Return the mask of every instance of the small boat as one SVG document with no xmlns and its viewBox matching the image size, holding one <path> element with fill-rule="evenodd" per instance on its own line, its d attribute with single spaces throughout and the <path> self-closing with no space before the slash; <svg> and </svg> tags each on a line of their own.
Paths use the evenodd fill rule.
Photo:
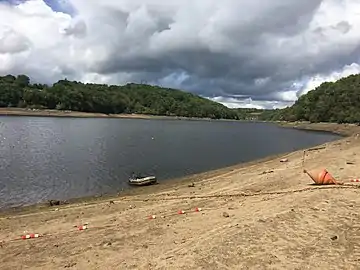
<svg viewBox="0 0 360 270">
<path fill-rule="evenodd" d="M 156 176 L 145 176 L 132 174 L 132 175 L 129 179 L 129 184 L 131 185 L 142 186 L 155 184 L 157 183 L 157 179 Z"/>
</svg>

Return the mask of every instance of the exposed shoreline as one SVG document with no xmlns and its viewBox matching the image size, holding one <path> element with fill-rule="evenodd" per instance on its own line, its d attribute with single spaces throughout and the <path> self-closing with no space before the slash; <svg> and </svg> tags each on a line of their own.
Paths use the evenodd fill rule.
<svg viewBox="0 0 360 270">
<path fill-rule="evenodd" d="M 293 128 L 301 130 L 317 131 L 322 132 L 330 132 L 344 137 L 351 136 L 359 132 L 360 128 L 358 125 L 354 124 L 348 124 L 326 123 L 320 123 L 300 122 L 273 122 L 276 123 L 282 127 L 289 128 Z"/>
<path fill-rule="evenodd" d="M 127 119 L 142 119 L 175 120 L 183 120 L 206 121 L 226 121 L 249 122 L 253 122 L 274 123 L 282 127 L 304 130 L 328 132 L 343 136 L 350 136 L 355 132 L 357 125 L 355 124 L 320 123 L 300 122 L 271 121 L 249 120 L 218 119 L 192 117 L 172 116 L 149 115 L 145 114 L 112 114 L 94 113 L 60 110 L 44 110 L 21 108 L 0 108 L 0 116 L 18 116 L 55 117 L 78 118 L 104 118 Z"/>
<path fill-rule="evenodd" d="M 360 145 L 360 127 L 355 125 L 313 124 L 287 124 L 288 127 L 333 132 L 346 137 L 315 147 L 306 153 L 306 160 L 303 164 L 304 150 L 282 154 L 165 183 L 160 185 L 137 189 L 127 194 L 81 200 L 64 205 L 50 207 L 42 206 L 25 208 L 3 213 L 0 219 L 0 252 L 3 270 L 22 267 L 34 269 L 60 269 L 71 267 L 75 269 L 205 269 L 257 269 L 269 267 L 273 269 L 300 269 L 307 267 L 314 269 L 357 269 L 359 255 L 360 231 L 356 228 L 360 221 L 358 210 L 360 206 L 360 185 L 349 180 L 360 177 L 358 170 Z M 312 180 L 303 173 L 303 165 L 308 169 L 325 168 L 338 180 L 345 181 L 346 185 L 318 187 L 312 185 Z M 41 233 L 44 237 L 22 241 L 19 235 L 26 233 Z M 89 222 L 89 229 L 81 232 L 74 226 Z M 196 206 L 202 208 L 200 213 L 195 211 Z M 280 162 L 280 158 L 287 158 L 288 162 Z M 186 214 L 178 214 L 178 210 L 184 210 Z M 148 217 L 152 215 L 157 217 L 153 220 Z"/>
<path fill-rule="evenodd" d="M 171 116 L 150 115 L 144 114 L 124 114 L 126 113 L 118 114 L 114 114 L 92 113 L 86 112 L 54 110 L 42 109 L 43 110 L 36 109 L 14 108 L 0 108 L 0 116 L 20 116 L 43 117 L 55 117 L 78 118 L 97 118 L 134 119 L 141 119 L 176 120 L 188 120 L 211 121 L 240 121 L 238 120 L 226 119 L 222 119 L 200 118 L 193 117 Z"/>
</svg>

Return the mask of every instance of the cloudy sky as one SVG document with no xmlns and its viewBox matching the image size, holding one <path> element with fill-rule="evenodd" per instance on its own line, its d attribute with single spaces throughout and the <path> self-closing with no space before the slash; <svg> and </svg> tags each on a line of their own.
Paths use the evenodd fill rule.
<svg viewBox="0 0 360 270">
<path fill-rule="evenodd" d="M 52 83 L 63 78 L 86 82 L 118 84 L 143 82 L 181 89 L 218 101 L 230 107 L 282 107 L 292 104 L 298 96 L 314 88 L 324 81 L 332 81 L 344 76 L 360 72 L 360 0 L 354 0 L 147 0 L 0 0 L 0 74 L 28 74 L 33 82 Z"/>
</svg>

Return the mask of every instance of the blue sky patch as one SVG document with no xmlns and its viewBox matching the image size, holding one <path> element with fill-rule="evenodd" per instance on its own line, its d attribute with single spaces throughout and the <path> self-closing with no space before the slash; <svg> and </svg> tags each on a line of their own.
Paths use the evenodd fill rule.
<svg viewBox="0 0 360 270">
<path fill-rule="evenodd" d="M 55 11 L 57 12 L 61 12 L 66 13 L 70 15 L 74 15 L 76 13 L 75 8 L 71 5 L 70 1 L 66 0 L 44 0 L 45 3 Z"/>
<path fill-rule="evenodd" d="M 43 0 L 53 11 L 58 12 L 62 12 L 68 14 L 72 16 L 75 15 L 76 11 L 75 9 L 70 2 L 71 1 L 65 0 Z M 8 3 L 12 5 L 16 5 L 31 0 L 0 0 L 0 4 L 2 2 Z"/>
</svg>

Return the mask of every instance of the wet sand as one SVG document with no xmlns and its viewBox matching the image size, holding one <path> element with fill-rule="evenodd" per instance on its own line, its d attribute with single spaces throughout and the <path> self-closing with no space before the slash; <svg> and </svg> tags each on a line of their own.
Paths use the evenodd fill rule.
<svg viewBox="0 0 360 270">
<path fill-rule="evenodd" d="M 312 181 L 303 171 L 303 150 L 199 175 L 169 183 L 140 189 L 132 194 L 55 206 L 2 214 L 0 221 L 0 246 L 1 269 L 190 269 L 359 269 L 360 259 L 360 215 L 357 209 L 360 205 L 360 185 L 349 180 L 360 177 L 358 166 L 360 162 L 360 127 L 351 125 L 320 124 L 312 125 L 305 123 L 301 128 L 335 131 L 348 136 L 338 141 L 325 144 L 311 151 L 307 151 L 304 165 L 306 169 L 326 168 L 337 180 L 345 181 L 345 185 L 333 186 L 314 186 Z M 43 234 L 40 238 L 23 240 L 19 237 L 25 232 Z M 88 229 L 80 231 L 74 226 L 88 223 Z M 288 162 L 279 162 L 286 157 Z M 179 215 L 178 210 L 186 211 Z M 198 213 L 195 208 L 202 208 Z M 155 219 L 148 218 L 155 214 Z"/>
</svg>

